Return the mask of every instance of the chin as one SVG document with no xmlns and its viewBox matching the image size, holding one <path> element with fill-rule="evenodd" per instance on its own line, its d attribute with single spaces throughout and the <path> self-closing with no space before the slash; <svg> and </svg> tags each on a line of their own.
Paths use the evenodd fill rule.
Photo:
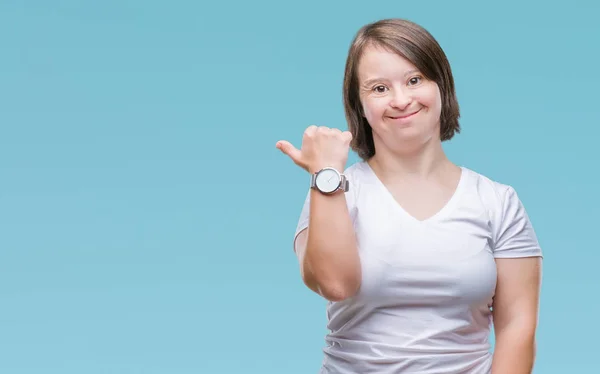
<svg viewBox="0 0 600 374">
<path fill-rule="evenodd" d="M 409 127 L 394 131 L 385 135 L 383 143 L 386 143 L 386 147 L 394 150 L 394 153 L 413 153 L 417 152 L 425 147 L 435 139 L 435 135 L 429 132 L 425 133 L 417 127 Z"/>
<path fill-rule="evenodd" d="M 427 134 L 423 134 L 423 128 L 415 124 L 405 126 L 393 128 L 391 132 L 393 133 L 392 137 L 398 141 L 403 142 L 413 143 L 414 142 L 418 142 L 424 138 L 428 138 Z"/>
</svg>

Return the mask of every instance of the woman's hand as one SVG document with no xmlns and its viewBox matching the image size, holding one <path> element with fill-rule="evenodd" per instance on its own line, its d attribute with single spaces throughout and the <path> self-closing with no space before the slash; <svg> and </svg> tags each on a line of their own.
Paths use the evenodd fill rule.
<svg viewBox="0 0 600 374">
<path fill-rule="evenodd" d="M 308 127 L 304 133 L 300 151 L 287 141 L 283 140 L 277 142 L 276 147 L 291 158 L 294 163 L 312 174 L 325 167 L 332 167 L 340 172 L 344 171 L 348 157 L 350 141 L 352 140 L 352 136 L 350 132 L 346 131 L 343 132 L 337 128 L 319 127 L 313 125 Z"/>
</svg>

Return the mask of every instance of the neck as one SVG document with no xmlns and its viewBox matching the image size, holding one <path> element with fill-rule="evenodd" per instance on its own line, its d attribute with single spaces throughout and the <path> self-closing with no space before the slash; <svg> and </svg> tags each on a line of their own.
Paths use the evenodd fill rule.
<svg viewBox="0 0 600 374">
<path fill-rule="evenodd" d="M 380 147 L 376 147 L 376 153 L 368 162 L 371 167 L 383 178 L 391 181 L 397 178 L 406 179 L 428 179 L 454 166 L 446 156 L 439 139 L 431 139 L 428 143 L 412 151 L 399 152 L 390 150 L 384 146 Z"/>
</svg>

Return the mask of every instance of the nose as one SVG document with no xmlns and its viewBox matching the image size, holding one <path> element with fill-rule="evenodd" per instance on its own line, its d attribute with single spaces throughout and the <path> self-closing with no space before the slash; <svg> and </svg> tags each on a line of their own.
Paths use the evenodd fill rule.
<svg viewBox="0 0 600 374">
<path fill-rule="evenodd" d="M 401 90 L 394 90 L 394 94 L 391 97 L 390 106 L 391 106 L 397 109 L 402 110 L 406 109 L 408 107 L 412 100 L 411 96 L 407 93 Z"/>
</svg>

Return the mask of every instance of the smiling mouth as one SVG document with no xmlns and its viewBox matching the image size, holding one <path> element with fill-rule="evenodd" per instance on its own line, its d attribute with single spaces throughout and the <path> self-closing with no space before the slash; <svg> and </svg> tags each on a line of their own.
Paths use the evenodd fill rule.
<svg viewBox="0 0 600 374">
<path fill-rule="evenodd" d="M 397 120 L 398 119 L 406 119 L 411 117 L 415 115 L 420 112 L 422 108 L 418 110 L 417 111 L 407 115 L 403 116 L 389 117 L 389 118 Z"/>
</svg>

